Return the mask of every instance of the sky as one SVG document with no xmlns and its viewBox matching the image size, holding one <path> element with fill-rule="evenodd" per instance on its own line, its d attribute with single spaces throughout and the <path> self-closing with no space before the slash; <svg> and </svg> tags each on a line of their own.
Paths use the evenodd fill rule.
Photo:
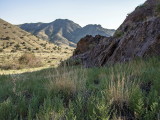
<svg viewBox="0 0 160 120">
<path fill-rule="evenodd" d="M 56 19 L 69 19 L 82 26 L 84 26 L 88 24 L 98 24 L 102 25 L 102 27 L 110 29 L 117 29 L 122 23 L 125 19 L 128 13 L 131 13 L 135 8 L 137 6 L 145 2 L 147 0 L 0 0 L 0 18 L 5 20 L 13 24 L 33 23 L 38 22 L 42 22 L 46 23 L 54 21 Z"/>
</svg>

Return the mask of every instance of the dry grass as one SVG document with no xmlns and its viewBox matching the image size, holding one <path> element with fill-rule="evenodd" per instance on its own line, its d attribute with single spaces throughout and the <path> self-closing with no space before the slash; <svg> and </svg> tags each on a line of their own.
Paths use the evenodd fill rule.
<svg viewBox="0 0 160 120">
<path fill-rule="evenodd" d="M 55 81 L 54 85 L 54 89 L 59 91 L 60 92 L 64 92 L 62 93 L 70 96 L 71 96 L 75 94 L 76 92 L 76 84 L 72 81 L 68 80 L 64 80 L 62 81 Z"/>
<path fill-rule="evenodd" d="M 67 94 L 71 94 L 74 95 L 77 91 L 82 90 L 86 89 L 85 88 L 86 74 L 85 70 L 81 68 L 82 69 L 74 69 L 70 71 L 67 70 L 69 69 L 63 68 L 64 69 L 58 68 L 61 70 L 56 70 L 56 73 L 52 74 L 52 72 L 50 72 L 48 76 L 50 80 L 49 84 L 45 85 L 47 86 L 45 87 L 51 91 L 53 90 L 56 91 L 65 91 L 63 92 Z"/>
<path fill-rule="evenodd" d="M 73 49 L 74 48 L 68 47 L 66 49 L 66 46 L 60 47 L 58 46 L 43 40 L 38 38 L 23 30 L 18 27 L 11 24 L 1 19 L 0 20 L 0 66 L 2 66 L 0 69 L 16 69 L 20 67 L 15 67 L 16 63 L 17 65 L 18 60 L 23 54 L 27 52 L 34 53 L 36 57 L 38 57 L 41 62 L 42 60 L 43 67 L 48 67 L 52 66 L 57 67 L 60 62 L 66 59 L 72 55 Z M 8 63 L 15 63 L 13 64 L 9 64 L 8 66 Z M 30 62 L 33 63 L 33 62 L 34 61 Z"/>
<path fill-rule="evenodd" d="M 37 68 L 38 70 L 42 68 L 57 67 L 60 63 L 62 61 L 68 58 L 72 55 L 73 50 L 71 49 L 67 49 L 67 53 L 64 53 L 65 49 L 62 49 L 60 52 L 56 51 L 52 53 L 32 53 L 36 56 L 35 57 L 39 59 L 43 65 L 41 68 Z M 19 68 L 18 65 L 16 68 L 15 64 L 18 64 L 18 59 L 25 53 L 23 52 L 18 52 L 14 53 L 0 53 L 0 65 L 1 67 L 0 74 L 8 74 L 12 73 L 13 70 L 15 74 L 16 72 L 15 70 Z M 36 70 L 36 69 L 27 68 L 29 69 L 26 71 L 30 72 Z M 21 72 L 17 70 L 17 73 Z M 7 67 L 7 71 L 3 71 L 6 70 Z"/>
<path fill-rule="evenodd" d="M 37 57 L 32 53 L 24 53 L 18 60 L 19 64 L 22 65 L 29 67 L 30 68 L 43 66 L 42 65 L 41 59 L 40 59 Z"/>
<path fill-rule="evenodd" d="M 129 101 L 130 97 L 132 93 L 132 89 L 130 89 L 134 86 L 135 87 L 137 86 L 134 81 L 131 80 L 129 76 L 125 75 L 115 75 L 114 72 L 112 76 L 111 74 L 111 79 L 109 83 L 109 88 L 108 86 L 107 94 L 109 94 L 110 98 L 109 96 L 110 101 Z"/>
</svg>

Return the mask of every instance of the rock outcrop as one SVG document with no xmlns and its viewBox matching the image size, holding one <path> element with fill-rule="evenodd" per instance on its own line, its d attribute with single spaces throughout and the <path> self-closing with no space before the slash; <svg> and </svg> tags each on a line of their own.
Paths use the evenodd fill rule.
<svg viewBox="0 0 160 120">
<path fill-rule="evenodd" d="M 129 61 L 137 57 L 155 56 L 159 56 L 160 54 L 160 0 L 148 0 L 142 5 L 137 7 L 134 12 L 133 12 L 129 15 L 128 16 L 124 22 L 117 30 L 113 37 L 108 38 L 106 41 L 98 42 L 100 43 L 94 46 L 91 50 L 87 52 L 77 56 L 72 57 L 75 58 L 80 58 L 85 66 L 86 67 L 101 66 L 118 62 L 122 62 Z"/>
<path fill-rule="evenodd" d="M 73 54 L 74 56 L 77 55 L 82 54 L 90 50 L 96 46 L 98 43 L 99 45 L 100 40 L 101 42 L 102 40 L 108 38 L 104 36 L 97 35 L 94 37 L 90 35 L 88 35 L 86 36 L 80 40 L 77 44 L 77 48 L 75 50 Z"/>
</svg>

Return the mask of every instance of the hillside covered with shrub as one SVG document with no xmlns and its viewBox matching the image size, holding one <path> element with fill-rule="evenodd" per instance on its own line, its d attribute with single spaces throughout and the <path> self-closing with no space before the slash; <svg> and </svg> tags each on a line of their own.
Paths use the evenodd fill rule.
<svg viewBox="0 0 160 120">
<path fill-rule="evenodd" d="M 38 66 L 34 64 L 35 60 L 25 65 L 19 64 L 19 60 L 18 60 L 23 54 L 27 53 L 31 55 L 35 54 L 34 55 L 38 61 L 40 61 L 44 64 L 40 64 L 44 67 L 57 66 L 61 61 L 66 59 L 71 56 L 73 52 L 73 48 L 72 48 L 68 46 L 61 47 L 54 44 L 41 39 L 23 30 L 18 27 L 7 22 L 1 19 L 0 20 L 0 74 L 2 73 L 1 70 L 18 69 L 24 68 L 29 67 L 27 68 L 39 67 L 39 64 Z"/>
</svg>

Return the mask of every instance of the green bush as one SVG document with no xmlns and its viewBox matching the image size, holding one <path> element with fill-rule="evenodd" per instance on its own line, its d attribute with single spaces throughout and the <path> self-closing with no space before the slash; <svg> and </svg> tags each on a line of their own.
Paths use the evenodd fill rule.
<svg viewBox="0 0 160 120">
<path fill-rule="evenodd" d="M 0 48 L 0 52 L 3 52 L 3 50 L 4 49 Z"/>
<path fill-rule="evenodd" d="M 160 3 L 159 4 L 158 3 L 156 7 L 156 11 L 159 15 L 160 13 Z"/>
<path fill-rule="evenodd" d="M 124 33 L 122 31 L 118 30 L 117 30 L 114 35 L 114 37 L 118 38 L 124 35 Z"/>
<path fill-rule="evenodd" d="M 65 66 L 74 66 L 81 65 L 82 64 L 80 59 L 74 59 L 70 58 L 66 60 L 61 62 L 60 67 Z"/>
<path fill-rule="evenodd" d="M 14 47 L 17 49 L 21 48 L 20 47 L 19 43 L 18 45 L 17 43 Z"/>
</svg>

